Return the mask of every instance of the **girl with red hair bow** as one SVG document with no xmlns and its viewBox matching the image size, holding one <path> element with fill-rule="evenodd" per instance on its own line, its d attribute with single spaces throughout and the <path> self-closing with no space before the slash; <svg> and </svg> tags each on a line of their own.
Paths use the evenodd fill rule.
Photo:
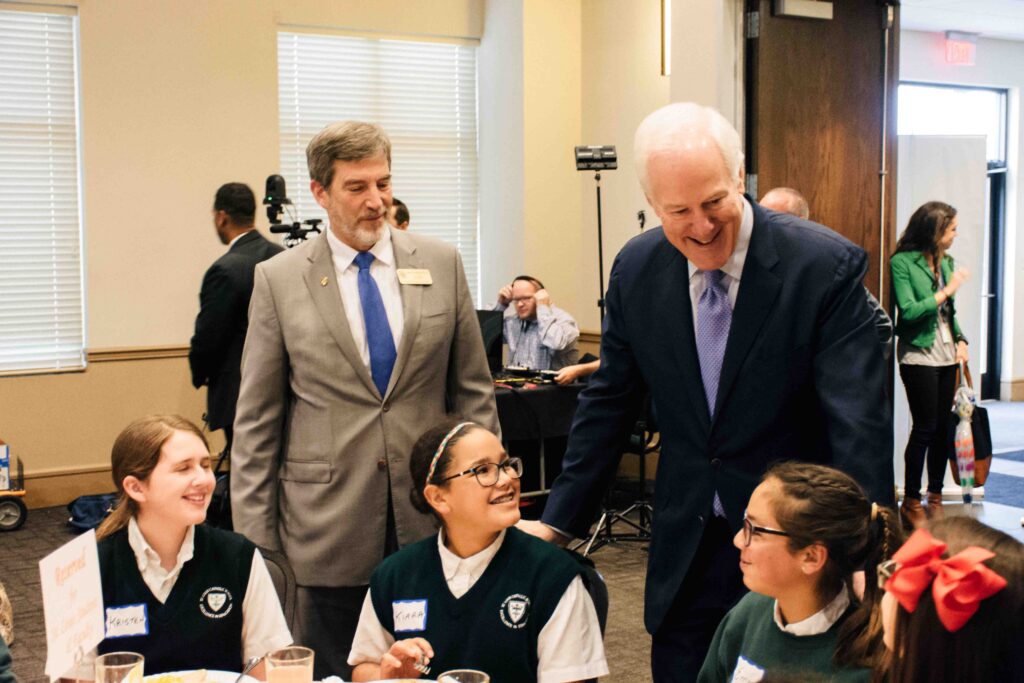
<svg viewBox="0 0 1024 683">
<path fill-rule="evenodd" d="M 1024 643 L 1024 546 L 1010 536 L 965 516 L 933 522 L 915 532 L 891 559 L 878 567 L 878 582 L 885 590 L 881 606 L 886 645 L 893 656 L 882 680 L 898 683 L 921 681 L 932 683 L 975 681 L 1024 682 L 1024 661 L 1019 650 Z"/>
</svg>

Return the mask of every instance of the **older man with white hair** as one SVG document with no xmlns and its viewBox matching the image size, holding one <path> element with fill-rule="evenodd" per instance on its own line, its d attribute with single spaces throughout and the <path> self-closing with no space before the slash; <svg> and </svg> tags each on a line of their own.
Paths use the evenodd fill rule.
<svg viewBox="0 0 1024 683">
<path fill-rule="evenodd" d="M 878 503 L 893 504 L 892 421 L 883 400 L 884 367 L 861 284 L 867 265 L 865 251 L 824 227 L 764 210 L 744 194 L 743 157 L 737 132 L 718 112 L 695 104 L 673 104 L 652 113 L 640 124 L 634 145 L 640 183 L 662 226 L 632 239 L 619 253 L 611 272 L 599 370 L 581 395 L 560 478 L 555 481 L 541 524 L 526 525 L 529 531 L 554 541 L 587 534 L 648 390 L 652 397 L 662 437 L 645 599 L 645 625 L 653 637 L 652 668 L 655 682 L 695 680 L 719 621 L 744 592 L 742 572 L 761 545 L 788 541 L 755 533 L 748 547 L 742 541 L 746 503 L 771 461 L 793 459 L 834 465 L 852 474 Z M 808 628 L 821 628 L 828 615 Z"/>
</svg>

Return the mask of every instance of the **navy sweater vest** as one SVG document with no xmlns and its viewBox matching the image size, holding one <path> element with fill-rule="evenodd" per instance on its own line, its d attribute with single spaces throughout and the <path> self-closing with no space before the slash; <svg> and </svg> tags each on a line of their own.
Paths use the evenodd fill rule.
<svg viewBox="0 0 1024 683">
<path fill-rule="evenodd" d="M 375 571 L 371 579 L 371 599 L 381 625 L 398 640 L 423 636 L 431 645 L 436 655 L 430 663 L 432 673 L 439 674 L 449 669 L 468 668 L 482 670 L 490 675 L 493 683 L 526 683 L 536 681 L 538 667 L 537 642 L 540 632 L 549 619 L 572 579 L 581 573 L 581 567 L 565 551 L 513 528 L 508 528 L 502 545 L 483 574 L 466 594 L 457 599 L 451 594 L 444 578 L 436 536 L 422 540 L 387 558 Z M 415 630 L 395 631 L 395 612 L 413 610 L 418 615 L 422 607 L 422 616 L 408 620 L 405 625 L 420 621 Z"/>
<path fill-rule="evenodd" d="M 198 524 L 195 528 L 193 557 L 185 563 L 167 600 L 161 605 L 143 581 L 125 528 L 97 544 L 105 609 L 144 604 L 147 616 L 148 634 L 106 638 L 99 644 L 99 653 L 129 651 L 143 654 L 145 675 L 200 668 L 240 672 L 243 664 L 241 634 L 243 617 L 242 608 L 247 588 L 255 546 L 241 535 Z"/>
</svg>

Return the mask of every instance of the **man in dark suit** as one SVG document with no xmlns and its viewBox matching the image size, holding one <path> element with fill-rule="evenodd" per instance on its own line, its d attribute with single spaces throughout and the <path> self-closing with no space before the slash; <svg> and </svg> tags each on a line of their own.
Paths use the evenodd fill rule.
<svg viewBox="0 0 1024 683">
<path fill-rule="evenodd" d="M 282 251 L 282 247 L 267 240 L 254 228 L 255 198 L 251 189 L 243 183 L 227 183 L 217 190 L 213 210 L 213 219 L 218 238 L 230 248 L 205 273 L 200 292 L 200 311 L 197 317 L 189 355 L 192 382 L 195 387 L 208 386 L 206 419 L 212 430 L 221 429 L 225 430 L 226 452 L 230 452 L 236 403 L 239 394 L 241 357 L 248 326 L 248 308 L 253 286 L 255 265 Z"/>
<path fill-rule="evenodd" d="M 861 284 L 868 265 L 864 251 L 827 228 L 790 216 L 765 211 L 745 195 L 739 135 L 718 112 L 693 104 L 674 104 L 652 113 L 636 132 L 636 161 L 642 187 L 663 225 L 628 242 L 612 267 L 601 345 L 601 366 L 580 398 L 561 475 L 554 483 L 541 524 L 525 525 L 527 530 L 553 541 L 586 534 L 615 471 L 645 391 L 650 391 L 662 434 L 645 600 L 645 625 L 653 637 L 652 668 L 655 682 L 695 680 L 718 622 L 743 593 L 740 552 L 733 544 L 750 495 L 771 461 L 797 459 L 833 465 L 852 474 L 878 503 L 893 504 L 892 429 L 883 390 L 884 365 Z"/>
</svg>

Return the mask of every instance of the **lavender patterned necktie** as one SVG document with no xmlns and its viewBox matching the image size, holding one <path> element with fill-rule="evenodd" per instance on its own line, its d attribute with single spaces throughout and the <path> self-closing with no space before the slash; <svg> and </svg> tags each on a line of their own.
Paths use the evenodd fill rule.
<svg viewBox="0 0 1024 683">
<path fill-rule="evenodd" d="M 732 311 L 729 302 L 727 291 L 722 282 L 724 274 L 721 270 L 702 271 L 704 282 L 704 289 L 698 301 L 697 312 L 697 348 L 702 379 L 710 416 L 714 417 L 715 406 L 725 350 L 730 328 Z M 725 517 L 724 510 L 716 490 L 712 508 L 716 516 Z"/>
</svg>

